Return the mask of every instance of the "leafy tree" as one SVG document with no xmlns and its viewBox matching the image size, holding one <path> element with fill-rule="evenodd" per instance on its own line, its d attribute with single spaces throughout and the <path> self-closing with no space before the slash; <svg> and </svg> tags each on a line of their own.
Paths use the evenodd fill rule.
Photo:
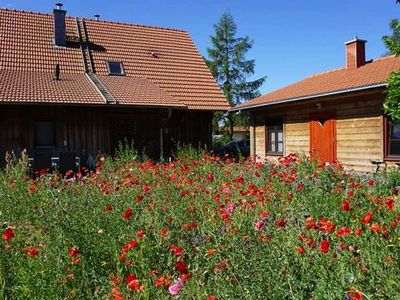
<svg viewBox="0 0 400 300">
<path fill-rule="evenodd" d="M 237 37 L 237 27 L 232 16 L 228 13 L 224 13 L 219 20 L 214 26 L 215 34 L 210 36 L 212 47 L 207 49 L 209 59 L 205 59 L 208 66 L 214 77 L 220 86 L 230 105 L 234 106 L 247 100 L 260 96 L 259 89 L 265 81 L 266 77 L 259 78 L 253 81 L 247 81 L 248 77 L 254 74 L 255 60 L 248 60 L 245 58 L 246 54 L 253 46 L 253 42 L 248 36 L 242 37 Z M 232 114 L 216 113 L 214 120 L 214 128 L 218 126 L 218 122 L 223 121 L 229 129 L 230 138 L 232 138 L 234 125 L 243 125 L 248 124 L 248 116 L 245 114 Z"/>
<path fill-rule="evenodd" d="M 388 51 L 387 55 L 391 55 L 400 53 L 400 23 L 398 19 L 394 19 L 390 21 L 389 25 L 392 31 L 392 35 L 388 36 L 386 35 L 382 38 L 385 45 L 388 50 Z"/>
<path fill-rule="evenodd" d="M 389 77 L 387 81 L 388 85 L 386 98 L 384 104 L 384 110 L 387 115 L 391 118 L 392 122 L 396 124 L 400 124 L 400 72 L 392 72 Z M 398 56 L 400 55 L 400 22 L 396 19 L 389 24 L 393 30 L 393 34 L 390 36 L 384 36 L 383 38 L 385 45 L 391 54 Z M 400 3 L 400 0 L 398 0 L 397 3 Z"/>
</svg>

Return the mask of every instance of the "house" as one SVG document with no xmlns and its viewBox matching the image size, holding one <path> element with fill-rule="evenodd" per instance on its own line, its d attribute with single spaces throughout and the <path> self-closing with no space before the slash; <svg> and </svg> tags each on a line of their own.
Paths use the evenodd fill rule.
<svg viewBox="0 0 400 300">
<path fill-rule="evenodd" d="M 305 79 L 234 107 L 231 111 L 250 111 L 252 122 L 250 130 L 252 155 L 264 159 L 271 159 L 291 153 L 298 153 L 309 156 L 323 162 L 339 161 L 347 168 L 362 171 L 372 171 L 376 167 L 370 162 L 381 163 L 393 163 L 400 160 L 400 127 L 391 125 L 390 121 L 385 116 L 383 110 L 383 103 L 385 96 L 386 80 L 391 72 L 400 70 L 400 57 L 389 56 L 366 61 L 365 41 L 357 38 L 345 43 L 346 51 L 346 63 L 344 67 L 311 76 Z"/>
<path fill-rule="evenodd" d="M 87 152 L 95 155 L 100 152 L 113 154 L 121 141 L 132 140 L 140 152 L 144 152 L 151 157 L 169 156 L 178 143 L 210 148 L 212 111 L 230 109 L 227 102 L 187 32 L 179 30 L 98 20 L 99 16 L 93 19 L 76 18 L 68 16 L 60 3 L 51 14 L 0 9 L 0 165 L 4 165 L 4 158 L 6 151 L 18 152 L 25 148 L 31 156 L 34 151 L 49 151 L 55 154 L 59 151 Z"/>
<path fill-rule="evenodd" d="M 232 140 L 235 141 L 239 141 L 249 139 L 249 127 L 247 126 L 235 126 L 233 127 Z M 230 134 L 229 133 L 229 128 L 227 127 L 220 127 L 219 130 L 219 132 L 221 136 Z"/>
</svg>

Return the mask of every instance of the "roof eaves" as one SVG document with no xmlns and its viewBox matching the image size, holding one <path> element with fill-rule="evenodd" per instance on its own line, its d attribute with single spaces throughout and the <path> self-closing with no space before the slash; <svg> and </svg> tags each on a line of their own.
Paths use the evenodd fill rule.
<svg viewBox="0 0 400 300">
<path fill-rule="evenodd" d="M 380 83 L 378 84 L 370 85 L 347 89 L 328 92 L 300 97 L 285 99 L 280 100 L 261 103 L 256 104 L 247 106 L 237 106 L 229 110 L 229 112 L 234 112 L 243 110 L 247 110 L 257 108 L 263 107 L 294 102 L 316 98 L 337 95 L 351 92 L 355 92 L 382 87 L 386 87 L 388 85 L 385 83 Z"/>
</svg>

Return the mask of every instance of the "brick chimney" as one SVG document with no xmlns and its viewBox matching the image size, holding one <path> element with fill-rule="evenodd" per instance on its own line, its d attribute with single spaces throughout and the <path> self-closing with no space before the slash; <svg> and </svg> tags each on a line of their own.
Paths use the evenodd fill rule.
<svg viewBox="0 0 400 300">
<path fill-rule="evenodd" d="M 365 48 L 365 44 L 367 41 L 356 38 L 358 37 L 353 37 L 355 38 L 351 40 L 346 43 L 345 42 L 346 48 L 346 68 L 349 69 L 355 69 L 365 65 L 366 61 Z"/>
<path fill-rule="evenodd" d="M 56 7 L 53 11 L 54 15 L 54 42 L 56 46 L 66 46 L 66 22 L 65 24 L 66 11 L 62 9 L 63 4 L 62 3 L 58 3 L 57 2 Z"/>
</svg>

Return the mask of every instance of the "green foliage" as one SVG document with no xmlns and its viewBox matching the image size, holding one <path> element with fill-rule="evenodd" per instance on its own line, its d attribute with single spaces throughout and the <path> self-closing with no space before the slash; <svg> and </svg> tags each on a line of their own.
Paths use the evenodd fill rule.
<svg viewBox="0 0 400 300">
<path fill-rule="evenodd" d="M 400 271 L 399 210 L 397 191 L 400 175 L 395 171 L 375 177 L 357 175 L 345 171 L 338 165 L 319 167 L 305 159 L 288 156 L 279 162 L 263 164 L 249 162 L 235 163 L 210 157 L 192 148 L 186 149 L 180 148 L 177 161 L 166 164 L 105 159 L 100 161 L 96 173 L 78 180 L 62 180 L 59 176 L 47 175 L 35 181 L 9 173 L 0 173 L 0 224 L 4 224 L 0 231 L 4 235 L 5 228 L 13 228 L 16 236 L 8 241 L 0 239 L 0 297 L 6 299 L 117 299 L 117 293 L 127 299 L 173 299 L 165 285 L 156 286 L 156 281 L 163 277 L 173 284 L 180 275 L 175 263 L 184 261 L 192 278 L 186 280 L 179 294 L 179 299 L 205 299 L 212 294 L 221 299 L 344 299 L 351 291 L 363 293 L 366 299 L 398 299 Z M 126 279 L 128 274 L 135 274 L 143 290 L 137 291 L 128 289 Z M 321 240 L 328 240 L 331 246 L 325 254 L 320 249 Z M 373 219 L 363 225 L 361 221 L 368 211 L 374 211 Z M 340 236 L 336 231 L 344 226 L 352 230 L 348 235 Z M 36 256 L 28 256 L 28 247 L 36 247 L 39 251 Z M 342 210 L 343 200 L 350 203 L 351 211 Z M 131 248 L 126 248 L 133 239 L 138 243 Z M 71 248 L 78 248 L 78 254 L 71 256 Z M 172 250 L 178 246 L 184 251 L 177 254 Z M 356 229 L 363 229 L 359 236 L 354 233 Z M 304 253 L 297 253 L 300 246 L 304 248 Z M 254 228 L 261 221 L 264 227 Z M 332 223 L 332 228 L 326 226 L 328 221 Z M 315 224 L 310 226 L 310 216 Z"/>
<path fill-rule="evenodd" d="M 386 98 L 384 104 L 384 109 L 385 113 L 389 116 L 394 124 L 400 124 L 400 72 L 395 72 L 391 73 L 387 81 L 388 86 L 387 89 L 387 93 Z"/>
<path fill-rule="evenodd" d="M 383 40 L 385 45 L 388 50 L 388 55 L 400 55 L 400 23 L 398 19 L 393 19 L 389 24 L 390 27 L 393 33 L 389 36 L 383 36 Z"/>
<path fill-rule="evenodd" d="M 387 95 L 383 105 L 385 113 L 389 116 L 394 124 L 400 124 L 400 72 L 392 72 L 387 81 Z M 384 36 L 383 38 L 385 45 L 389 51 L 389 54 L 400 55 L 400 24 L 397 18 L 391 21 L 390 26 L 392 28 L 393 32 L 391 36 Z"/>
<path fill-rule="evenodd" d="M 214 25 L 215 35 L 211 36 L 211 47 L 207 49 L 209 58 L 205 60 L 211 72 L 221 88 L 230 105 L 234 106 L 247 100 L 255 98 L 261 95 L 259 89 L 266 79 L 266 76 L 249 82 L 247 78 L 254 74 L 255 64 L 255 60 L 247 60 L 245 56 L 248 51 L 252 48 L 253 42 L 248 36 L 242 37 L 237 37 L 237 27 L 231 15 L 225 12 L 221 17 L 216 25 Z M 234 117 L 233 116 L 219 113 L 215 115 L 218 121 L 224 119 L 225 124 L 232 129 L 234 125 L 238 125 L 238 123 L 247 123 L 248 119 L 239 115 Z"/>
<path fill-rule="evenodd" d="M 124 140 L 119 142 L 118 147 L 115 154 L 116 158 L 124 162 L 128 161 L 137 160 L 139 159 L 139 153 L 134 144 L 134 140 L 129 140 L 125 137 Z"/>
</svg>

